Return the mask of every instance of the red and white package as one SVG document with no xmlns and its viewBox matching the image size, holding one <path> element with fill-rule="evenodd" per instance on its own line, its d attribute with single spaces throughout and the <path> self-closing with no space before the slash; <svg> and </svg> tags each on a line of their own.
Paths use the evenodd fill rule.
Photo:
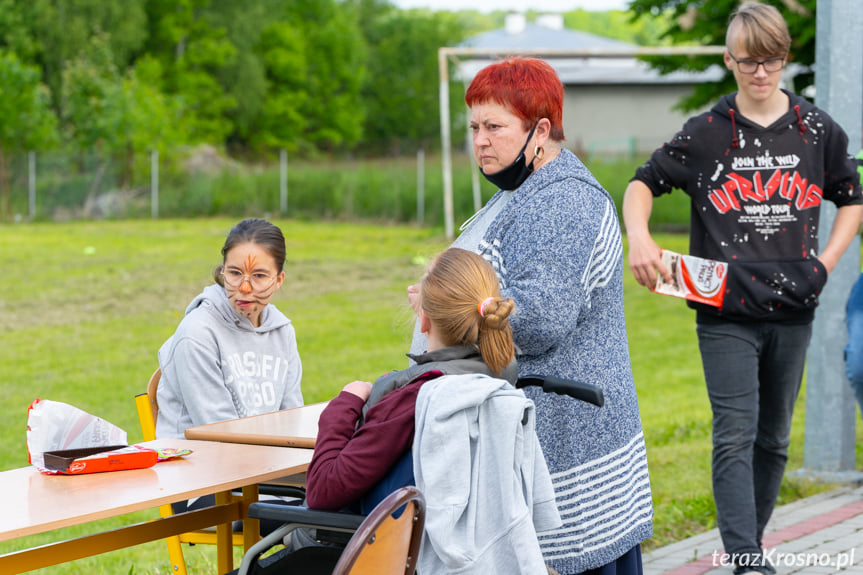
<svg viewBox="0 0 863 575">
<path fill-rule="evenodd" d="M 136 445 L 126 446 L 97 447 L 65 450 L 47 451 L 42 454 L 46 470 L 39 470 L 45 473 L 55 473 L 67 475 L 75 475 L 151 467 L 160 460 L 158 451 Z"/>
<path fill-rule="evenodd" d="M 727 276 L 728 264 L 720 261 L 707 259 L 689 255 L 683 255 L 667 250 L 662 250 L 662 260 L 672 276 L 672 282 L 666 282 L 662 276 L 658 276 L 654 292 L 669 295 L 717 307 L 721 307 L 723 301 Z"/>
</svg>

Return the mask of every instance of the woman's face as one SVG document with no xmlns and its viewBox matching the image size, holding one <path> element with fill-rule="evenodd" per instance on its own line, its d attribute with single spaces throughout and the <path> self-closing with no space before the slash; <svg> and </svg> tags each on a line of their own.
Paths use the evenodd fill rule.
<svg viewBox="0 0 863 575">
<path fill-rule="evenodd" d="M 472 133 L 473 147 L 476 161 L 485 174 L 494 174 L 510 165 L 518 156 L 525 144 L 529 131 L 524 129 L 522 120 L 500 104 L 492 102 L 474 104 L 471 110 L 470 128 Z M 532 157 L 532 148 L 529 144 L 526 152 L 528 165 Z"/>
<path fill-rule="evenodd" d="M 254 326 L 259 327 L 261 314 L 275 292 L 284 282 L 285 272 L 277 270 L 275 260 L 264 248 L 254 243 L 243 243 L 235 246 L 226 253 L 222 271 L 225 282 L 226 294 L 233 308 L 241 315 L 248 318 Z"/>
</svg>

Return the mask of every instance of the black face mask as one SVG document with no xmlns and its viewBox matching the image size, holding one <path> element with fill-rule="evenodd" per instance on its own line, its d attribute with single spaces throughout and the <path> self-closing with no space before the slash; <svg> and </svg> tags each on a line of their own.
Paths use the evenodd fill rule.
<svg viewBox="0 0 863 575">
<path fill-rule="evenodd" d="M 516 159 L 508 166 L 493 174 L 487 174 L 480 168 L 481 173 L 490 182 L 503 190 L 515 190 L 533 173 L 535 157 L 527 166 L 524 152 L 533 135 L 538 122 L 531 130 L 524 145 Z"/>
</svg>

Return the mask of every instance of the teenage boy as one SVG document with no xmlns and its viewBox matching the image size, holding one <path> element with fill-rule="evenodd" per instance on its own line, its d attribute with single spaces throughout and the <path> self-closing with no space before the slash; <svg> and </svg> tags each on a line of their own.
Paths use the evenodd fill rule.
<svg viewBox="0 0 863 575">
<path fill-rule="evenodd" d="M 624 193 L 623 212 L 629 244 L 629 265 L 637 281 L 648 288 L 655 286 L 657 275 L 672 279 L 660 259 L 661 250 L 647 228 L 654 198 L 678 188 L 691 197 L 690 254 L 729 263 L 725 299 L 720 308 L 688 302 L 696 311 L 696 329 L 713 420 L 712 477 L 717 519 L 725 550 L 735 565 L 734 573 L 776 573 L 762 552 L 762 535 L 773 510 L 785 469 L 793 408 L 800 387 L 818 294 L 857 230 L 863 211 L 860 185 L 844 131 L 827 114 L 800 97 L 779 88 L 791 41 L 784 18 L 774 7 L 747 1 L 734 14 L 727 29 L 724 62 L 736 79 L 737 91 L 721 98 L 711 111 L 692 118 L 638 170 Z M 825 245 L 819 250 L 819 213 L 822 200 L 832 201 L 839 208 Z"/>
</svg>

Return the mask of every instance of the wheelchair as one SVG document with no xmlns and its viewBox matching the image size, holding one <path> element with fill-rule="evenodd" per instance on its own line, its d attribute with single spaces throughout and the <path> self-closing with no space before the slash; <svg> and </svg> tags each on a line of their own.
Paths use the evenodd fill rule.
<svg viewBox="0 0 863 575">
<path fill-rule="evenodd" d="M 399 461 L 384 482 L 375 488 L 360 506 L 363 511 L 383 493 L 388 493 L 367 515 L 338 511 L 325 511 L 260 502 L 249 506 L 249 515 L 260 520 L 282 521 L 284 525 L 256 543 L 244 556 L 239 569 L 234 572 L 239 575 L 347 574 L 412 575 L 415 570 L 425 518 L 425 498 L 413 484 L 410 450 Z M 545 392 L 566 395 L 599 407 L 604 406 L 604 397 L 601 389 L 593 385 L 551 376 L 528 375 L 518 379 L 515 388 L 538 386 Z M 315 544 L 291 550 L 286 548 L 266 555 L 280 546 L 288 535 L 300 528 L 308 528 L 324 534 L 329 544 Z M 345 544 L 340 544 L 333 533 L 352 534 Z"/>
</svg>

